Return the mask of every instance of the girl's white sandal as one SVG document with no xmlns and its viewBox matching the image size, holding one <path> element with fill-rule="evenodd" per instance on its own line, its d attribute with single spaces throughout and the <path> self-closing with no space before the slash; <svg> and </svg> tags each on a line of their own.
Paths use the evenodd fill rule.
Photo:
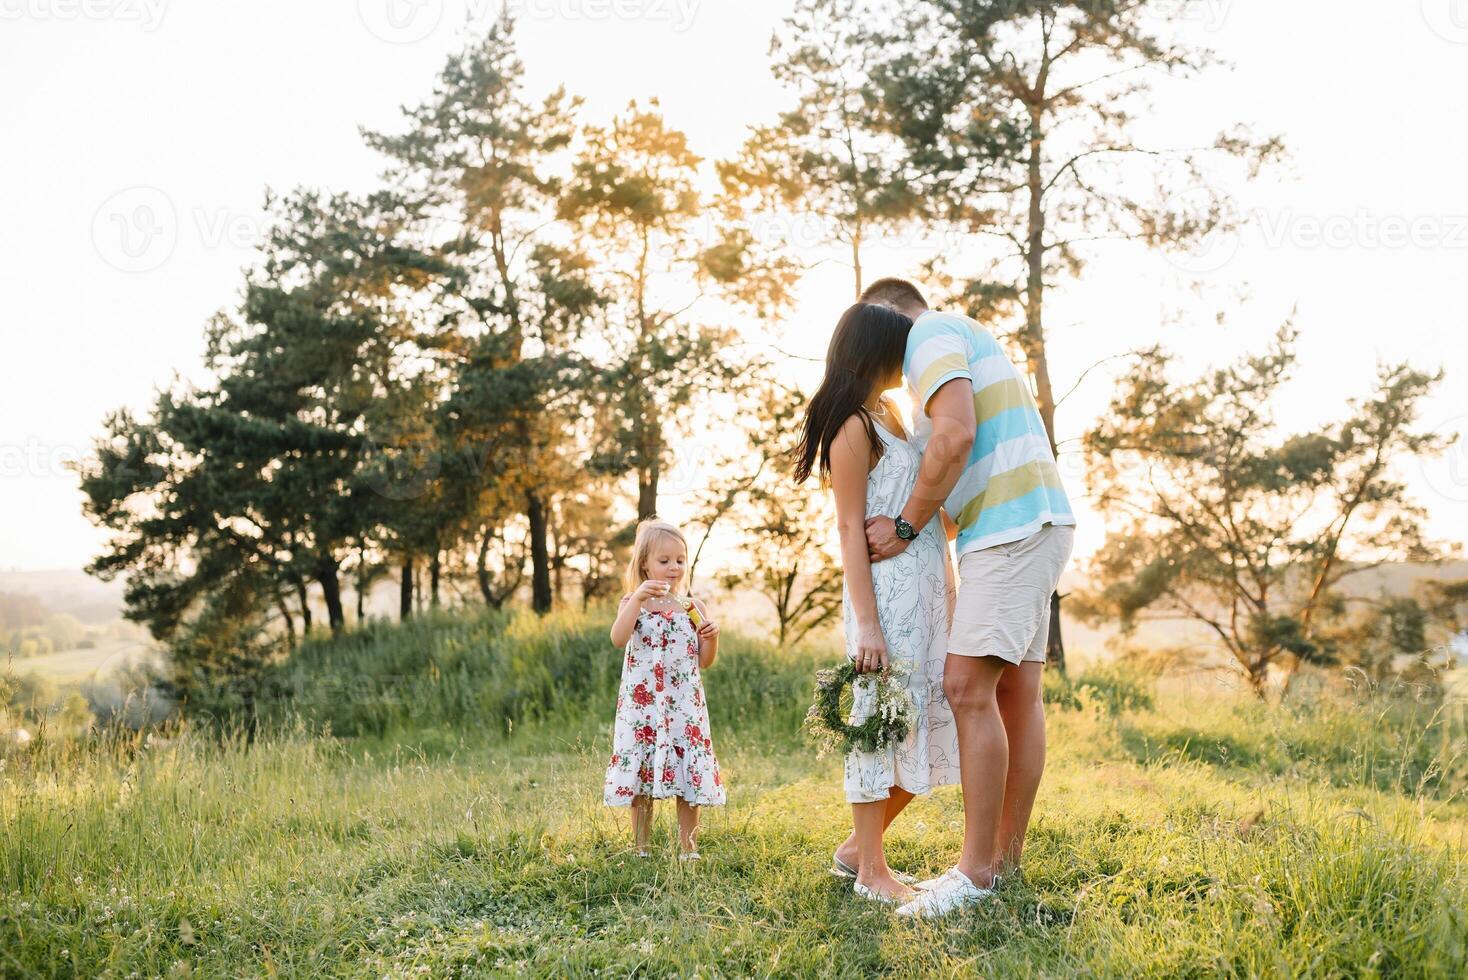
<svg viewBox="0 0 1468 980">
<path fill-rule="evenodd" d="M 828 872 L 835 877 L 847 880 L 855 881 L 858 876 L 857 870 L 839 859 L 833 854 L 831 867 Z M 894 869 L 889 869 L 893 877 L 900 882 L 916 888 L 916 878 L 910 874 Z"/>
<path fill-rule="evenodd" d="M 881 894 L 856 881 L 853 885 L 853 892 L 856 896 L 868 901 L 876 902 L 885 905 L 904 905 L 905 899 Z"/>
</svg>

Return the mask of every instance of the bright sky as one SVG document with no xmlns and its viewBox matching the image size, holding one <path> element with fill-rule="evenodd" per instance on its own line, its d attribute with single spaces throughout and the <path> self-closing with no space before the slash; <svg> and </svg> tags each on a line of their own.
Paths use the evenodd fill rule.
<svg viewBox="0 0 1468 980">
<path fill-rule="evenodd" d="M 148 405 L 154 386 L 199 373 L 204 320 L 233 303 L 258 230 L 263 189 L 303 185 L 359 190 L 371 187 L 381 162 L 361 144 L 357 127 L 397 129 L 397 106 L 425 97 L 447 53 L 461 46 L 466 16 L 480 28 L 500 9 L 501 0 L 0 0 L 0 129 L 7 141 L 0 203 L 0 568 L 78 568 L 95 553 L 101 538 L 81 515 L 79 492 L 63 464 L 85 450 L 108 410 Z M 1185 269 L 1126 247 L 1099 254 L 1082 282 L 1052 296 L 1050 347 L 1059 391 L 1107 355 L 1161 341 L 1198 367 L 1257 350 L 1296 307 L 1304 365 L 1278 414 L 1297 430 L 1326 423 L 1367 388 L 1380 359 L 1448 369 L 1448 382 L 1426 412 L 1426 425 L 1468 435 L 1468 301 L 1468 100 L 1468 0 L 1197 0 L 1179 29 L 1232 61 L 1234 70 L 1158 91 L 1153 132 L 1187 134 L 1241 120 L 1286 136 L 1294 156 L 1286 173 L 1241 190 L 1241 205 L 1258 219 L 1236 240 L 1223 241 Z M 768 72 L 767 42 L 786 5 L 770 0 L 507 0 L 520 14 L 519 37 L 533 92 L 563 84 L 586 99 L 584 119 L 603 121 L 633 98 L 659 97 L 668 118 L 710 161 L 735 152 L 749 124 L 769 121 L 787 100 Z M 1405 473 L 1440 537 L 1468 541 L 1468 445 Z M 850 293 L 850 271 L 828 262 L 809 274 L 786 336 L 789 350 L 817 357 Z M 1077 437 L 1106 405 L 1113 373 L 1094 371 L 1060 410 L 1061 439 Z M 911 273 L 930 249 L 896 242 L 865 257 L 869 275 Z M 1099 545 L 1102 528 L 1080 499 L 1082 555 Z M 1079 461 L 1063 460 L 1073 496 L 1084 494 Z M 1204 273 L 1205 289 L 1189 290 L 1183 271 Z"/>
</svg>

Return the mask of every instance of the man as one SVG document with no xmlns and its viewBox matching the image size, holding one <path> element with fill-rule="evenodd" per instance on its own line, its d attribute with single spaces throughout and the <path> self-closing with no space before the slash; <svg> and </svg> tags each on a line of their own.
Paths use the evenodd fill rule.
<svg viewBox="0 0 1468 980">
<path fill-rule="evenodd" d="M 1072 549 L 1075 519 L 1060 480 L 1050 442 L 1025 378 L 989 333 L 969 318 L 930 310 L 918 288 L 901 279 L 881 279 L 864 291 L 862 301 L 891 307 L 914 320 L 906 347 L 904 373 L 919 411 L 915 427 L 924 454 L 916 490 L 898 515 L 871 517 L 866 526 L 872 561 L 894 557 L 944 506 L 958 525 L 959 582 L 942 685 L 957 725 L 965 824 L 963 849 L 955 868 L 923 885 L 919 896 L 899 909 L 900 915 L 926 917 L 945 914 L 991 895 L 1001 871 L 1017 868 L 1044 762 L 1045 736 L 1041 686 L 1052 595 Z"/>
</svg>

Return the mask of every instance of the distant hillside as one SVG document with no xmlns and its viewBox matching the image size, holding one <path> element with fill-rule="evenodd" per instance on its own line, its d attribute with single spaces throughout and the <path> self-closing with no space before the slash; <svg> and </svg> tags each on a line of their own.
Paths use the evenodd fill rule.
<svg viewBox="0 0 1468 980">
<path fill-rule="evenodd" d="M 0 592 L 35 596 L 52 612 L 72 615 L 85 624 L 102 626 L 122 618 L 124 586 L 121 582 L 104 582 L 79 570 L 0 570 Z"/>
<path fill-rule="evenodd" d="M 1395 563 L 1364 571 L 1349 577 L 1342 583 L 1343 590 L 1353 596 L 1398 595 L 1410 595 L 1419 584 L 1431 581 L 1450 581 L 1468 579 L 1468 560 L 1456 560 L 1438 564 L 1424 563 Z"/>
</svg>

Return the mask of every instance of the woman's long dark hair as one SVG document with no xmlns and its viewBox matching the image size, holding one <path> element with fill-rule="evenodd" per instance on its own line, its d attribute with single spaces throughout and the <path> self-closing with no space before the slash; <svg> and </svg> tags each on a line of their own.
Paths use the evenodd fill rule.
<svg viewBox="0 0 1468 980">
<path fill-rule="evenodd" d="M 801 484 L 817 471 L 823 479 L 830 477 L 831 446 L 843 425 L 854 415 L 860 416 L 876 453 L 880 456 L 884 445 L 875 431 L 875 422 L 863 405 L 874 389 L 902 365 L 912 320 L 888 307 L 858 302 L 844 312 L 831 338 L 826 359 L 825 377 L 807 407 L 800 440 L 793 453 L 795 480 Z"/>
</svg>

